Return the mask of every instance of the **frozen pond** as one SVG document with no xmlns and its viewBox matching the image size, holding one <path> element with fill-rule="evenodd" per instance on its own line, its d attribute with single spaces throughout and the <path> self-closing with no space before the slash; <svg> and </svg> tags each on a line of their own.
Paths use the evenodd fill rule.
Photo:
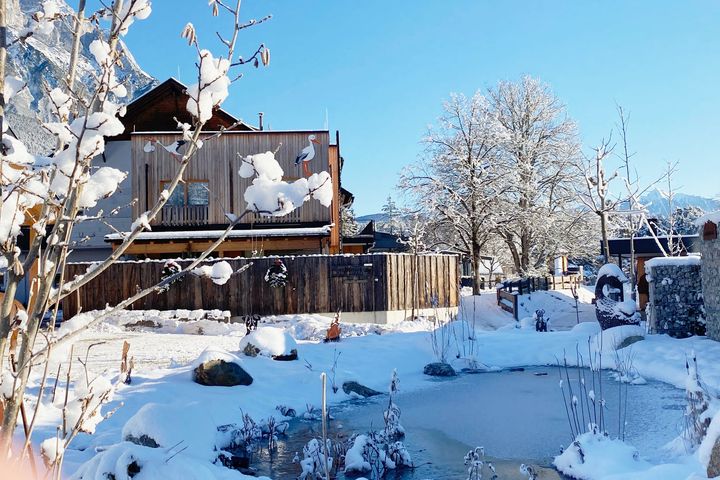
<svg viewBox="0 0 720 480">
<path fill-rule="evenodd" d="M 474 374 L 451 379 L 429 379 L 430 387 L 420 392 L 399 395 L 396 402 L 402 410 L 401 421 L 407 435 L 405 442 L 419 468 L 396 477 L 392 475 L 386 478 L 419 479 L 464 478 L 463 456 L 473 447 L 482 446 L 498 468 L 501 478 L 524 478 L 518 474 L 519 463 L 549 466 L 553 457 L 570 442 L 569 426 L 562 400 L 557 367 L 532 368 L 521 371 Z M 626 440 L 637 448 L 642 456 L 652 460 L 654 455 L 661 455 L 659 449 L 679 433 L 683 417 L 684 392 L 661 382 L 649 382 L 643 385 L 630 385 L 628 390 Z M 382 411 L 386 408 L 387 396 L 348 402 L 332 411 L 337 420 L 331 422 L 331 438 L 382 427 Z M 303 443 L 314 435 L 319 426 L 297 421 L 291 428 L 291 437 L 275 456 L 274 467 L 268 470 L 266 465 L 256 465 L 264 473 L 275 473 L 274 478 L 295 478 L 288 475 L 300 473 L 297 465 L 287 465 L 295 451 L 301 451 Z M 603 393 L 607 403 L 607 428 L 612 436 L 617 436 L 618 383 L 607 372 L 603 372 Z M 555 472 L 547 471 L 539 478 L 559 478 Z M 571 382 L 577 382 L 577 370 L 570 369 Z"/>
</svg>

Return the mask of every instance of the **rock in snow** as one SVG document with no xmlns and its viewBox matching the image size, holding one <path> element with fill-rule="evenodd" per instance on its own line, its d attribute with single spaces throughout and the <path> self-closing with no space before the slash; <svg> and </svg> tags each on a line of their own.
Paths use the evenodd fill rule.
<svg viewBox="0 0 720 480">
<path fill-rule="evenodd" d="M 241 341 L 239 347 L 246 355 L 251 356 L 261 355 L 270 357 L 276 360 L 297 360 L 297 344 L 294 338 L 282 328 L 270 327 L 261 327 L 246 335 Z"/>
<path fill-rule="evenodd" d="M 228 387 L 242 385 L 249 385 L 253 383 L 253 379 L 239 364 L 232 362 L 227 362 L 223 360 L 211 360 L 196 367 L 193 373 L 193 379 L 196 383 L 207 386 L 223 386 Z"/>
<path fill-rule="evenodd" d="M 353 381 L 343 382 L 342 388 L 344 392 L 348 395 L 357 395 L 365 398 L 375 396 L 383 394 L 382 393 Z"/>
<path fill-rule="evenodd" d="M 457 375 L 455 371 L 452 366 L 446 363 L 437 362 L 428 364 L 424 368 L 423 373 L 427 375 L 432 376 L 448 377 Z"/>
</svg>

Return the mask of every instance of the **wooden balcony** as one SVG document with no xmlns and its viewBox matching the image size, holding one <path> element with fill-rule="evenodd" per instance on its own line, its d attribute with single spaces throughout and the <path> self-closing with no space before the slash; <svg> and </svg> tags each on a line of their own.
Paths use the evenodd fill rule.
<svg viewBox="0 0 720 480">
<path fill-rule="evenodd" d="M 195 205 L 187 206 L 167 205 L 162 208 L 160 224 L 164 225 L 175 226 L 191 226 L 204 225 L 208 223 L 209 213 L 209 209 L 207 205 Z"/>
</svg>

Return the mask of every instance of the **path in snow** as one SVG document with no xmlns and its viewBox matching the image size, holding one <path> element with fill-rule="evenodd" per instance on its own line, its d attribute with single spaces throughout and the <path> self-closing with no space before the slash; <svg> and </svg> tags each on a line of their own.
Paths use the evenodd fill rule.
<svg viewBox="0 0 720 480">
<path fill-rule="evenodd" d="M 532 317 L 536 310 L 545 309 L 545 319 L 550 318 L 550 329 L 558 331 L 569 330 L 579 322 L 596 322 L 595 307 L 590 303 L 594 295 L 587 288 L 583 288 L 578 291 L 579 295 L 578 307 L 577 311 L 575 301 L 570 290 L 539 291 L 526 295 L 521 295 L 519 299 L 519 319 Z M 496 291 L 484 292 L 478 296 L 468 296 L 462 297 L 460 309 L 460 317 L 472 322 L 474 316 L 476 328 L 483 330 L 495 330 L 516 323 L 512 315 L 500 308 L 497 304 Z"/>
</svg>

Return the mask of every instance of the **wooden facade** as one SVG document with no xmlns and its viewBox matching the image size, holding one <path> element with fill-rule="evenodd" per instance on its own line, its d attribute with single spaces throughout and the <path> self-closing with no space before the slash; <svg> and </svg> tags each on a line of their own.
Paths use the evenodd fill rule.
<svg viewBox="0 0 720 480">
<path fill-rule="evenodd" d="M 127 250 L 126 254 L 149 257 L 193 256 L 212 243 L 182 238 L 182 231 L 223 230 L 229 223 L 228 214 L 238 215 L 248 207 L 242 195 L 253 180 L 241 178 L 238 173 L 244 156 L 273 151 L 284 172 L 283 181 L 292 182 L 302 177 L 302 165 L 295 165 L 296 156 L 309 144 L 309 135 L 315 136 L 315 158 L 309 162 L 311 172 L 329 171 L 333 184 L 333 201 L 329 209 L 313 198 L 285 217 L 270 217 L 253 214 L 247 216 L 236 229 L 278 229 L 332 226 L 325 236 L 298 236 L 256 235 L 228 240 L 215 251 L 220 256 L 247 256 L 261 253 L 341 253 L 340 208 L 345 198 L 340 188 L 342 162 L 339 149 L 339 135 L 332 139 L 328 131 L 264 131 L 241 122 L 223 110 L 216 109 L 201 135 L 204 144 L 194 155 L 184 173 L 182 180 L 161 212 L 152 222 L 154 232 L 172 231 L 177 233 L 168 239 L 138 240 Z M 183 138 L 173 117 L 182 122 L 192 122 L 186 108 L 188 98 L 186 87 L 174 79 L 169 79 L 130 104 L 123 120 L 125 133 L 109 140 L 126 142 L 131 163 L 132 219 L 137 218 L 154 205 L 160 194 L 177 173 L 179 166 L 178 159 L 157 143 L 153 151 L 147 153 L 144 148 L 150 141 L 170 145 Z M 114 247 L 122 241 L 117 238 L 109 238 Z M 223 135 L 214 136 L 222 128 Z"/>
<path fill-rule="evenodd" d="M 226 213 L 240 214 L 247 206 L 242 194 L 253 180 L 240 177 L 238 173 L 244 156 L 277 150 L 275 156 L 285 173 L 284 180 L 291 182 L 301 177 L 301 167 L 295 166 L 294 162 L 297 155 L 308 143 L 308 136 L 313 134 L 320 143 L 316 148 L 315 158 L 310 162 L 311 171 L 336 170 L 330 162 L 329 135 L 327 131 L 278 132 L 268 131 L 237 132 L 233 131 L 208 141 L 197 152 L 189 164 L 183 176 L 185 183 L 205 183 L 209 191 L 209 201 L 206 225 L 219 225 L 228 224 Z M 131 135 L 132 161 L 132 183 L 133 197 L 139 199 L 133 207 L 134 218 L 148 210 L 154 203 L 165 186 L 175 175 L 179 166 L 178 160 L 163 148 L 156 148 L 154 152 L 146 153 L 143 146 L 153 137 L 161 143 L 168 145 L 183 137 L 179 134 L 171 133 L 137 132 Z M 289 224 L 333 224 L 333 208 L 323 207 L 316 199 L 312 199 L 286 217 L 264 217 L 257 215 L 248 220 L 258 223 Z M 162 224 L 163 218 L 158 218 L 152 224 Z M 203 137 L 210 137 L 214 132 L 207 132 Z M 338 184 L 334 181 L 334 186 L 337 196 Z"/>
<path fill-rule="evenodd" d="M 414 309 L 453 308 L 459 305 L 459 264 L 457 255 L 368 254 L 362 255 L 291 256 L 282 258 L 288 269 L 288 284 L 282 288 L 273 288 L 264 281 L 264 275 L 276 257 L 238 258 L 227 260 L 235 270 L 252 263 L 247 270 L 232 277 L 224 286 L 215 285 L 210 279 L 187 275 L 163 293 L 149 295 L 131 307 L 135 309 L 214 309 L 229 310 L 232 315 L 255 314 L 264 315 L 345 312 L 407 311 Z M 79 312 L 99 309 L 114 305 L 136 293 L 138 288 L 142 289 L 160 282 L 164 261 L 141 261 L 137 262 L 118 262 L 76 293 L 66 298 L 62 305 L 65 317 L 69 318 Z M 66 266 L 66 278 L 71 279 L 87 270 L 91 263 L 71 263 Z M 186 265 L 190 260 L 180 260 L 181 265 Z"/>
</svg>

